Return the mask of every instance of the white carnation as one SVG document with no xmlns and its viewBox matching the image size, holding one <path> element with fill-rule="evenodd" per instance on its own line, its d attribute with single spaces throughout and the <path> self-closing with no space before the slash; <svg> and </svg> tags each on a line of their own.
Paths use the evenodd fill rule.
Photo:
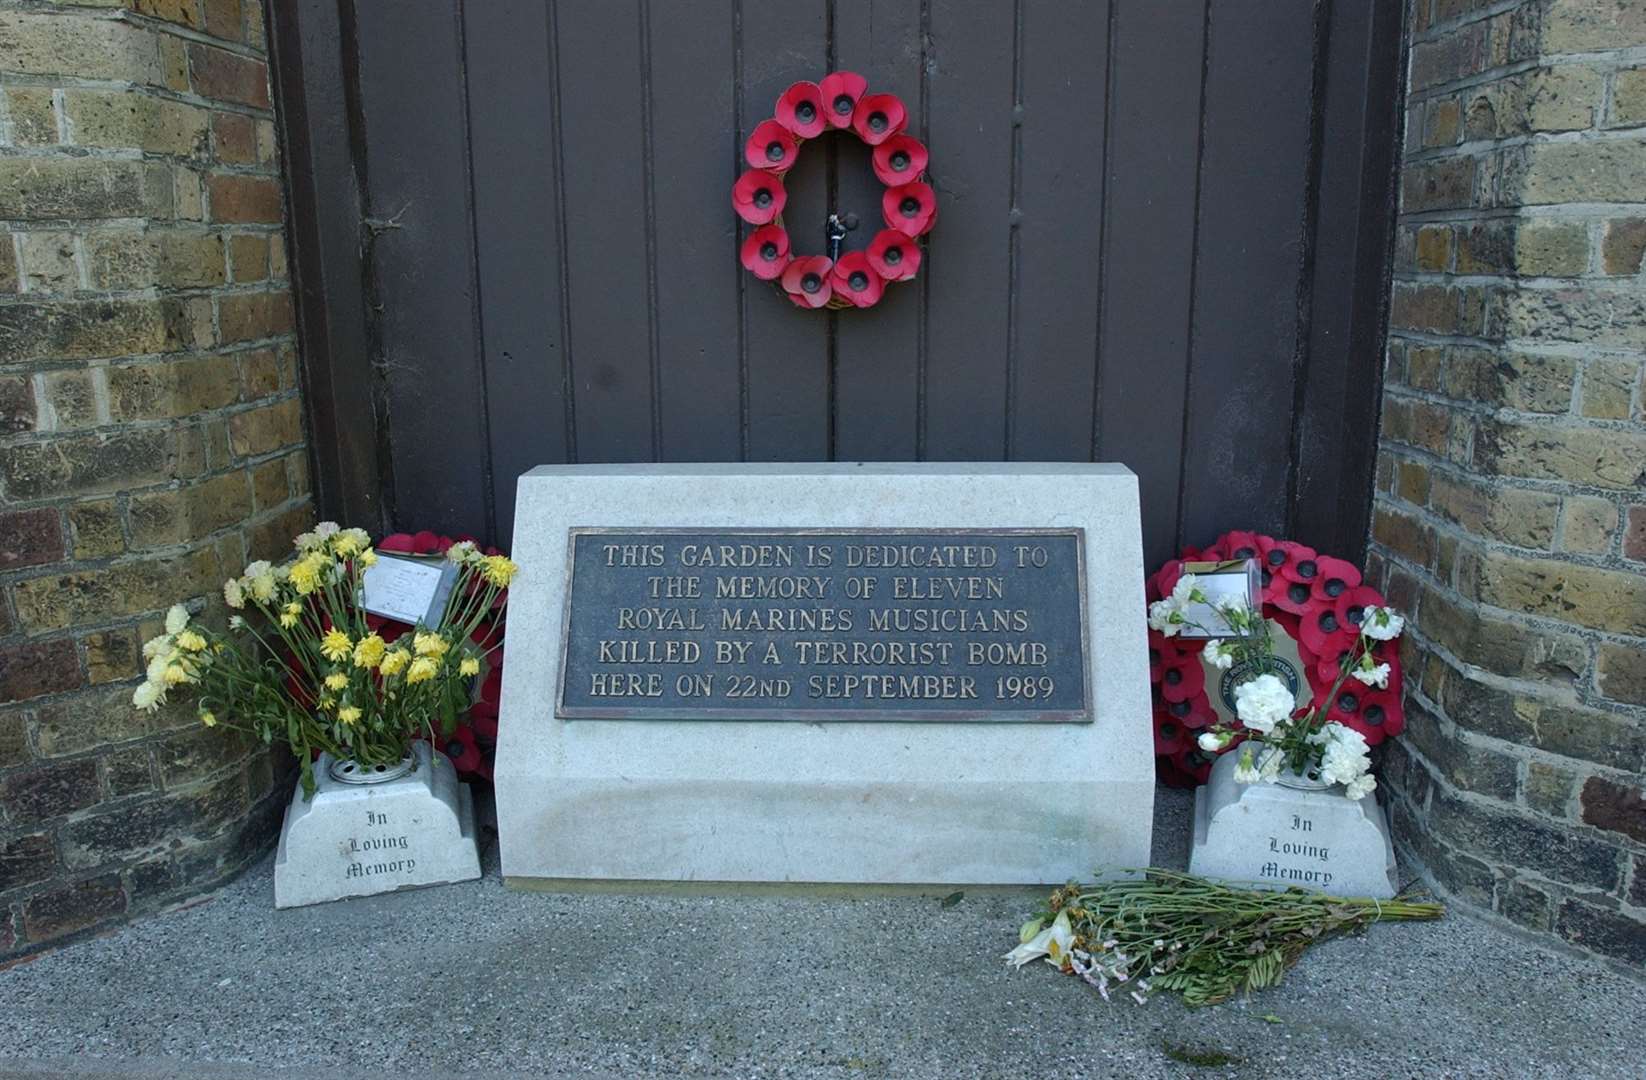
<svg viewBox="0 0 1646 1080">
<path fill-rule="evenodd" d="M 1162 633 L 1169 637 L 1176 636 L 1182 630 L 1182 621 L 1175 617 L 1180 613 L 1177 606 L 1171 598 L 1152 603 L 1149 607 L 1148 618 L 1150 628 Z"/>
<path fill-rule="evenodd" d="M 1235 703 L 1237 716 L 1243 725 L 1250 730 L 1266 734 L 1290 717 L 1295 707 L 1295 698 L 1280 679 L 1272 674 L 1263 674 L 1238 686 L 1235 691 Z"/>
<path fill-rule="evenodd" d="M 1402 633 L 1404 626 L 1404 619 L 1393 607 L 1384 607 L 1367 608 L 1363 616 L 1361 631 L 1366 637 L 1382 641 L 1392 640 Z"/>
<path fill-rule="evenodd" d="M 1225 645 L 1220 639 L 1212 639 L 1207 642 L 1202 651 L 1204 659 L 1214 667 L 1220 670 L 1228 670 L 1233 665 L 1233 650 Z"/>
<path fill-rule="evenodd" d="M 1232 738 L 1231 734 L 1227 732 L 1212 732 L 1208 731 L 1198 735 L 1197 744 L 1201 750 L 1210 753 L 1219 753 L 1228 745 Z"/>
<path fill-rule="evenodd" d="M 1368 774 L 1370 769 L 1369 748 L 1363 735 L 1353 729 L 1334 723 L 1326 726 L 1331 737 L 1325 746 L 1320 770 L 1322 778 L 1332 783 L 1348 785 L 1355 783 Z"/>
<path fill-rule="evenodd" d="M 1170 598 L 1181 608 L 1190 602 L 1199 598 L 1195 595 L 1198 589 L 1198 577 L 1193 574 L 1185 574 L 1180 577 L 1175 585 Z"/>
<path fill-rule="evenodd" d="M 1369 794 L 1376 788 L 1376 779 L 1368 773 L 1348 783 L 1345 792 L 1346 797 L 1357 801 Z"/>
<path fill-rule="evenodd" d="M 1278 778 L 1286 758 L 1285 752 L 1277 748 L 1269 747 L 1260 756 L 1258 769 L 1260 781 L 1267 783 L 1274 783 Z"/>
<path fill-rule="evenodd" d="M 1382 663 L 1372 668 L 1355 667 L 1350 673 L 1353 677 L 1369 687 L 1387 688 L 1391 669 L 1389 663 Z"/>
<path fill-rule="evenodd" d="M 1236 782 L 1245 784 L 1259 783 L 1260 775 L 1253 761 L 1253 753 L 1252 748 L 1249 744 L 1242 748 L 1236 763 L 1233 776 Z"/>
</svg>

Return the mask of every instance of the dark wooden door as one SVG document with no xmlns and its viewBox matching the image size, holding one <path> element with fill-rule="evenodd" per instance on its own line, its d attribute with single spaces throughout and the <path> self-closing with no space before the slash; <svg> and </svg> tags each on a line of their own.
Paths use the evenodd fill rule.
<svg viewBox="0 0 1646 1080">
<path fill-rule="evenodd" d="M 509 537 L 515 476 L 543 462 L 990 459 L 1123 461 L 1141 476 L 1149 558 L 1238 526 L 1285 533 L 1358 554 L 1369 504 L 1399 87 L 1400 6 L 1364 0 L 1015 0 L 295 0 L 271 5 L 292 202 L 293 245 L 322 508 L 353 520 Z M 744 137 L 791 81 L 851 69 L 910 103 L 912 131 L 928 142 L 941 213 L 919 278 L 870 311 L 803 312 L 741 270 L 730 194 Z M 878 189 L 856 140 L 825 139 L 802 155 L 785 218 L 800 247 L 821 251 L 828 207 L 878 220 Z"/>
</svg>

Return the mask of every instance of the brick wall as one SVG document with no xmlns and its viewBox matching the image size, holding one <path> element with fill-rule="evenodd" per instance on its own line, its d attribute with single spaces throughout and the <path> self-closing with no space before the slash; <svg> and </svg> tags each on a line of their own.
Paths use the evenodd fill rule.
<svg viewBox="0 0 1646 1080">
<path fill-rule="evenodd" d="M 94 0 L 70 5 L 0 0 L 0 958 L 166 903 L 222 877 L 262 850 L 286 796 L 266 754 L 199 728 L 185 709 L 143 717 L 129 706 L 142 640 L 155 631 L 163 608 L 177 599 L 208 597 L 249 558 L 278 551 L 311 518 L 262 14 L 256 0 Z"/>
<path fill-rule="evenodd" d="M 1434 883 L 1460 901 L 1528 929 L 1610 957 L 1646 963 L 1646 438 L 1642 394 L 1646 296 L 1641 274 L 1646 212 L 1646 4 L 1613 0 L 1415 1 L 1411 14 L 1410 83 L 1370 567 L 1397 603 L 1417 613 L 1408 646 L 1410 730 L 1385 763 L 1400 843 Z"/>
</svg>

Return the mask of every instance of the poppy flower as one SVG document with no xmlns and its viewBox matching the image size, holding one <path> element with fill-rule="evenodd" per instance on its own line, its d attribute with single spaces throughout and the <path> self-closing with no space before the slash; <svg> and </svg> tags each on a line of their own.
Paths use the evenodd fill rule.
<svg viewBox="0 0 1646 1080">
<path fill-rule="evenodd" d="M 800 139 L 813 138 L 823 133 L 827 125 L 823 97 L 818 84 L 808 81 L 798 81 L 789 87 L 777 101 L 774 112 L 776 121 Z"/>
<path fill-rule="evenodd" d="M 1270 551 L 1271 561 L 1276 550 L 1283 551 L 1286 556 L 1276 571 L 1283 577 L 1290 581 L 1311 585 L 1320 575 L 1317 552 L 1308 546 L 1286 541 Z"/>
<path fill-rule="evenodd" d="M 1167 778 L 1166 782 L 1175 786 L 1198 786 L 1206 783 L 1218 755 L 1205 753 L 1196 746 L 1171 756 L 1170 761 L 1174 771 L 1181 776 L 1182 780 L 1174 784 L 1172 778 Z"/>
<path fill-rule="evenodd" d="M 471 713 L 469 719 L 470 726 L 474 733 L 477 741 L 483 740 L 495 742 L 500 725 L 496 716 L 479 716 Z"/>
<path fill-rule="evenodd" d="M 1404 718 L 1400 692 L 1393 678 L 1387 690 L 1375 690 L 1365 693 L 1357 717 L 1348 724 L 1363 735 L 1369 745 L 1375 746 L 1388 737 L 1398 736 L 1404 730 Z"/>
<path fill-rule="evenodd" d="M 1343 593 L 1360 585 L 1362 578 L 1359 569 L 1347 561 L 1322 555 L 1315 559 L 1318 572 L 1310 586 L 1311 595 L 1318 601 L 1334 604 Z"/>
<path fill-rule="evenodd" d="M 1148 583 L 1155 592 L 1148 599 L 1155 600 L 1164 598 L 1170 595 L 1182 575 L 1183 561 L 1195 561 L 1191 559 L 1183 560 L 1168 560 Z"/>
<path fill-rule="evenodd" d="M 780 276 L 791 261 L 789 236 L 780 225 L 768 224 L 752 231 L 741 246 L 741 260 L 743 266 L 761 280 L 771 280 Z"/>
<path fill-rule="evenodd" d="M 911 183 L 888 189 L 882 197 L 883 218 L 887 226 L 897 230 L 912 238 L 917 237 L 930 230 L 935 221 L 937 206 L 935 193 L 929 185 L 919 180 Z"/>
<path fill-rule="evenodd" d="M 872 266 L 866 254 L 862 252 L 851 252 L 841 257 L 833 267 L 831 284 L 834 295 L 844 297 L 855 307 L 864 308 L 872 306 L 880 300 L 884 289 L 884 281 Z"/>
<path fill-rule="evenodd" d="M 853 118 L 853 127 L 863 142 L 873 146 L 878 146 L 903 130 L 907 122 L 907 114 L 902 100 L 893 94 L 877 94 L 863 97 L 858 101 Z"/>
<path fill-rule="evenodd" d="M 842 71 L 829 74 L 820 83 L 820 94 L 824 105 L 827 122 L 831 127 L 844 129 L 852 125 L 855 110 L 867 87 L 867 79 L 855 73 Z"/>
<path fill-rule="evenodd" d="M 753 225 L 764 225 L 772 221 L 783 209 L 786 203 L 786 189 L 779 177 L 759 169 L 752 169 L 745 172 L 733 186 L 733 206 L 739 217 Z"/>
<path fill-rule="evenodd" d="M 874 147 L 871 157 L 874 171 L 884 185 L 897 186 L 917 179 L 926 168 L 929 158 L 928 150 L 920 141 L 906 134 L 899 134 Z"/>
<path fill-rule="evenodd" d="M 1162 696 L 1169 702 L 1184 701 L 1203 694 L 1205 689 L 1205 678 L 1204 667 L 1199 656 L 1195 654 L 1179 656 L 1176 662 L 1166 666 L 1162 672 L 1161 687 Z"/>
<path fill-rule="evenodd" d="M 1339 657 L 1353 642 L 1358 633 L 1357 628 L 1342 621 L 1334 609 L 1320 609 L 1301 620 L 1299 630 L 1299 641 L 1318 657 Z"/>
<path fill-rule="evenodd" d="M 1280 574 L 1274 574 L 1263 590 L 1264 601 L 1290 614 L 1305 618 L 1316 609 L 1328 607 L 1327 603 L 1315 598 L 1310 584 L 1292 580 Z"/>
<path fill-rule="evenodd" d="M 1228 559 L 1239 559 L 1260 558 L 1262 553 L 1257 534 L 1249 532 L 1231 531 L 1218 539 L 1216 545 L 1226 551 Z"/>
<path fill-rule="evenodd" d="M 899 281 L 913 278 L 917 272 L 921 261 L 921 250 L 911 239 L 896 229 L 884 229 L 877 234 L 867 250 L 867 256 L 870 266 L 886 281 Z"/>
<path fill-rule="evenodd" d="M 751 167 L 777 173 L 784 173 L 793 165 L 798 155 L 798 145 L 792 133 L 775 120 L 765 120 L 756 126 L 745 145 L 745 159 Z"/>
<path fill-rule="evenodd" d="M 1157 704 L 1157 712 L 1162 712 L 1175 720 L 1188 729 L 1202 729 L 1215 724 L 1218 718 L 1205 692 L 1177 701 L 1162 701 Z"/>
<path fill-rule="evenodd" d="M 1170 755 L 1185 751 L 1191 744 L 1184 727 L 1171 717 L 1155 714 L 1155 751 L 1157 755 Z"/>
<path fill-rule="evenodd" d="M 474 773 L 483 762 L 473 731 L 467 725 L 458 724 L 449 735 L 441 736 L 436 745 L 451 761 L 458 773 Z"/>
<path fill-rule="evenodd" d="M 797 306 L 812 308 L 820 308 L 826 305 L 832 297 L 830 274 L 833 263 L 825 256 L 813 256 L 795 259 L 790 263 L 781 276 L 782 285 Z"/>
<path fill-rule="evenodd" d="M 1351 635 L 1358 635 L 1365 611 L 1370 608 L 1379 607 L 1385 604 L 1384 597 L 1376 590 L 1363 585 L 1346 590 L 1337 597 L 1333 609 L 1338 620 Z"/>
</svg>

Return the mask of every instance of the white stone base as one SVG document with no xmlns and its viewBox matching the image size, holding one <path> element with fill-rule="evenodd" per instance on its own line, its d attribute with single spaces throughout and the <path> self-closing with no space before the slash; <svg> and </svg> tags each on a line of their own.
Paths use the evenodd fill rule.
<svg viewBox="0 0 1646 1080">
<path fill-rule="evenodd" d="M 1051 884 L 1149 864 L 1154 776 L 1137 477 L 1115 464 L 921 464 L 550 466 L 521 478 L 512 556 L 524 568 L 510 592 L 508 649 L 495 782 L 503 874 L 510 879 L 898 884 Z M 683 719 L 562 719 L 554 715 L 566 597 L 568 532 L 571 527 L 671 527 L 703 528 L 1079 528 L 1085 532 L 1093 723 Z"/>
<path fill-rule="evenodd" d="M 1195 792 L 1194 843 L 1189 872 L 1200 876 L 1257 887 L 1280 888 L 1296 886 L 1346 897 L 1390 898 L 1397 893 L 1396 864 L 1386 818 L 1373 793 L 1355 802 L 1343 796 L 1341 787 L 1322 790 L 1301 790 L 1270 783 L 1241 784 L 1233 778 L 1238 752 L 1225 753 L 1214 766 L 1207 784 Z"/>
<path fill-rule="evenodd" d="M 285 816 L 275 867 L 275 907 L 296 907 L 347 898 L 479 878 L 481 874 L 471 792 L 458 781 L 453 765 L 442 753 L 432 752 L 426 742 L 413 743 L 418 768 L 400 779 L 372 785 L 350 785 L 335 780 L 330 773 L 331 757 L 323 754 L 314 766 L 317 789 L 312 799 L 305 801 L 299 784 Z"/>
</svg>

